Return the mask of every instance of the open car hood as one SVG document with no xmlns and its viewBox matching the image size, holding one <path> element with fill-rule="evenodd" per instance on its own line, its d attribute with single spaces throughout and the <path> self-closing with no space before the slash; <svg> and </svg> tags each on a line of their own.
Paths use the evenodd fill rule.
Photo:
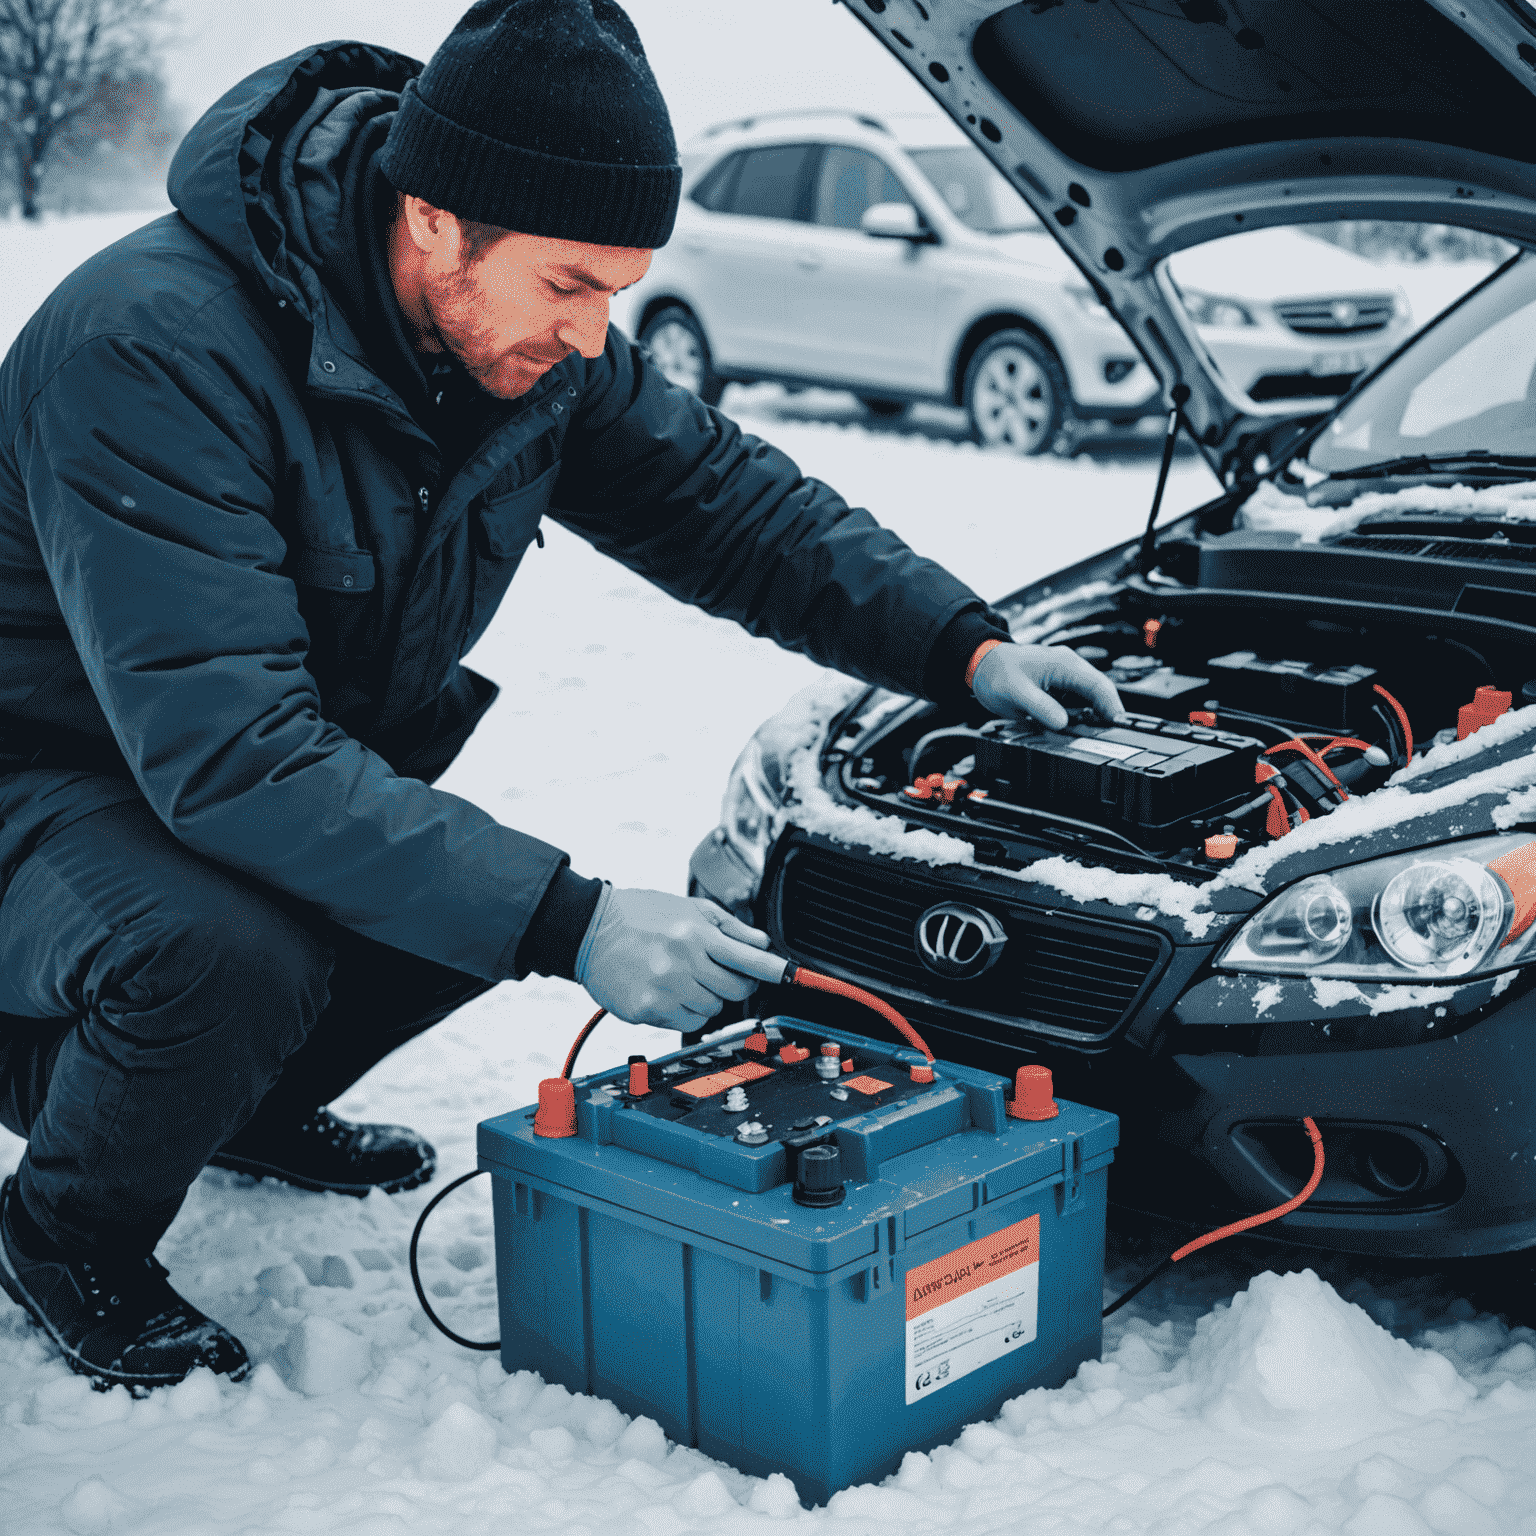
<svg viewBox="0 0 1536 1536">
<path fill-rule="evenodd" d="M 843 0 L 847 8 L 899 59 L 1037 211 L 1122 325 L 1163 385 L 1166 401 L 1181 400 L 1188 425 L 1218 475 L 1229 485 L 1261 447 L 1276 458 L 1297 403 L 1255 404 L 1226 384 L 1158 265 L 1172 253 L 1219 237 L 1272 225 L 1361 218 L 1457 224 L 1536 246 L 1536 10 L 1525 0 L 1022 0 Z"/>
</svg>

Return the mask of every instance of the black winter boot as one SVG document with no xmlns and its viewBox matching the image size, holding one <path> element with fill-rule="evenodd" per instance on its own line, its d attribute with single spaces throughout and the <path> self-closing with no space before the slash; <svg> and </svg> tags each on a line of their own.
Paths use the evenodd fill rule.
<svg viewBox="0 0 1536 1536">
<path fill-rule="evenodd" d="M 18 1228 L 27 1233 L 30 1248 L 52 1247 L 20 1206 L 13 1177 L 0 1186 L 0 1285 L 57 1344 L 70 1368 L 103 1390 L 121 1383 L 139 1396 L 152 1387 L 174 1385 L 200 1366 L 239 1381 L 249 1372 L 249 1360 L 240 1341 L 181 1297 L 168 1283 L 166 1270 L 151 1256 L 125 1257 L 100 1251 L 35 1257 L 18 1241 Z"/>
<path fill-rule="evenodd" d="M 335 1192 L 363 1197 L 376 1188 L 391 1195 L 429 1182 L 436 1168 L 436 1150 L 414 1131 L 399 1126 L 349 1123 L 321 1107 L 299 1123 L 277 1124 L 260 1113 L 209 1160 L 211 1165 L 258 1177 L 273 1177 L 307 1190 Z"/>
</svg>

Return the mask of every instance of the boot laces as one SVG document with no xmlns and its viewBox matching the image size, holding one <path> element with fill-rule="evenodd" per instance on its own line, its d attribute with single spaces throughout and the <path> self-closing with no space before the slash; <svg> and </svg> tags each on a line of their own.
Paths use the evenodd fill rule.
<svg viewBox="0 0 1536 1536">
<path fill-rule="evenodd" d="M 109 1309 L 121 1306 L 124 1296 L 146 1291 L 167 1279 L 169 1272 L 149 1254 L 136 1264 L 132 1260 L 121 1266 L 112 1265 L 105 1269 L 98 1260 L 79 1260 L 78 1264 L 82 1288 L 91 1302 L 98 1318 L 106 1318 Z"/>
<path fill-rule="evenodd" d="M 332 1147 L 339 1147 L 344 1144 L 355 1128 L 337 1117 L 327 1108 L 322 1106 L 316 1109 L 300 1127 L 301 1133 L 314 1135 L 327 1140 Z"/>
</svg>

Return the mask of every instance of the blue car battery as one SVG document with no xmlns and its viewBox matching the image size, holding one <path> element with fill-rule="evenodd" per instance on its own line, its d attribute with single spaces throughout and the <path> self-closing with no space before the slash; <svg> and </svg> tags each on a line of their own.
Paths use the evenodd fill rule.
<svg viewBox="0 0 1536 1536">
<path fill-rule="evenodd" d="M 810 1502 L 896 1469 L 906 1451 L 939 1445 L 1029 1387 L 1059 1385 L 1100 1350 L 1107 1169 L 1119 1136 L 1116 1116 L 1045 1095 L 1047 1119 L 1014 1118 L 1007 1079 L 941 1061 L 925 1072 L 920 1054 L 780 1016 L 752 1034 L 577 1081 L 575 1135 L 536 1136 L 532 1105 L 480 1123 L 479 1167 L 492 1174 L 502 1362 L 655 1419 L 672 1439 L 759 1475 L 784 1471 Z"/>
</svg>

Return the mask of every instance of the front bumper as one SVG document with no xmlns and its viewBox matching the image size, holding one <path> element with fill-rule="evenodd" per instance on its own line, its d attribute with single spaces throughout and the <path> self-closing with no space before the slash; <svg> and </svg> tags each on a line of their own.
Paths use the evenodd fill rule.
<svg viewBox="0 0 1536 1536">
<path fill-rule="evenodd" d="M 1208 961 L 1230 924 L 1191 944 L 1177 922 L 1119 920 L 979 868 L 923 869 L 793 832 L 779 842 L 750 914 L 790 959 L 873 989 L 905 1012 L 939 1057 L 1009 1075 L 1024 1060 L 1051 1066 L 1061 1093 L 1120 1115 L 1124 1136 L 1109 1194 L 1117 1204 L 1202 1230 L 1280 1203 L 1298 1190 L 1310 1169 L 1310 1151 L 1298 1121 L 1309 1114 L 1320 1124 L 1328 1157 L 1326 1178 L 1312 1201 L 1263 1231 L 1275 1240 L 1375 1256 L 1440 1260 L 1536 1247 L 1536 989 L 1489 981 L 1423 991 L 1408 1007 L 1385 1007 L 1382 988 L 1325 1007 L 1307 981 L 1213 975 Z M 1009 980 L 1028 1001 L 967 1007 L 954 987 L 926 986 L 900 925 L 939 899 L 968 901 L 997 915 L 1040 963 Z M 868 1033 L 868 1016 L 821 994 L 769 988 L 749 1002 L 754 1013 L 782 1012 Z M 699 894 L 726 895 L 709 882 L 729 871 L 712 836 L 696 852 L 691 870 Z M 1067 966 L 1084 954 L 1077 1026 L 1062 1011 L 1072 1004 Z M 811 857 L 822 876 L 807 883 Z"/>
<path fill-rule="evenodd" d="M 1303 335 L 1293 331 L 1272 316 L 1262 316 L 1257 324 L 1247 327 L 1199 327 L 1199 334 L 1231 387 L 1255 399 L 1298 398 L 1308 395 L 1308 381 L 1314 381 L 1318 397 L 1341 395 L 1345 382 L 1374 367 L 1402 342 L 1411 325 L 1406 317 L 1398 317 L 1381 330 L 1354 336 Z"/>
</svg>

